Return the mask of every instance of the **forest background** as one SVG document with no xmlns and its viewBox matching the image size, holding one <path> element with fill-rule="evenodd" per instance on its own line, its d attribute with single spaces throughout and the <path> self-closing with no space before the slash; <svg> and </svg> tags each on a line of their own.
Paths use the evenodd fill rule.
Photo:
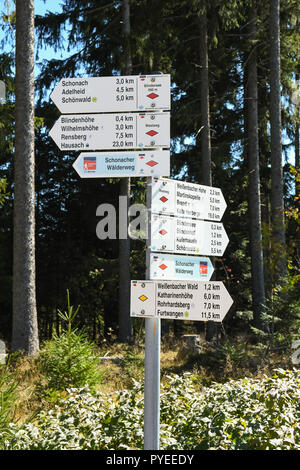
<svg viewBox="0 0 300 470">
<path fill-rule="evenodd" d="M 125 337 L 120 327 L 119 298 L 125 300 L 120 290 L 120 245 L 118 240 L 99 240 L 96 236 L 96 209 L 102 203 L 112 202 L 117 209 L 121 187 L 121 180 L 85 180 L 78 177 L 71 166 L 78 154 L 61 152 L 49 136 L 49 131 L 60 114 L 48 95 L 62 77 L 107 76 L 121 74 L 128 68 L 125 51 L 130 49 L 132 75 L 160 72 L 171 74 L 172 83 L 171 134 L 171 177 L 221 188 L 227 204 L 223 220 L 230 242 L 223 256 L 215 259 L 215 279 L 223 281 L 235 303 L 218 329 L 219 336 L 236 338 L 240 334 L 276 347 L 289 347 L 299 334 L 299 41 L 299 2 L 292 0 L 282 0 L 280 6 L 280 38 L 277 61 L 280 65 L 280 108 L 274 111 L 274 57 L 272 50 L 274 41 L 271 9 L 275 2 L 223 1 L 174 0 L 158 1 L 135 0 L 130 2 L 130 34 L 124 35 L 122 2 L 61 0 L 61 13 L 46 13 L 35 17 L 37 63 L 41 66 L 35 81 L 36 102 L 35 117 L 36 284 L 39 340 L 42 341 L 60 333 L 62 326 L 58 310 L 66 304 L 66 290 L 70 291 L 73 305 L 80 305 L 77 317 L 78 326 L 99 346 L 105 340 Z M 6 101 L 0 105 L 1 124 L 0 157 L 1 205 L 0 216 L 0 337 L 10 346 L 13 332 L 13 240 L 15 104 L 14 4 L 4 1 L 2 21 L 6 47 L 0 56 L 0 78 L 6 85 Z M 145 279 L 145 241 L 131 240 L 130 279 Z M 203 330 L 207 331 L 207 325 L 164 321 L 164 335 Z M 130 198 L 132 203 L 145 202 L 145 179 L 131 179 Z M 129 318 L 129 311 L 122 313 L 133 332 L 125 340 L 134 342 L 143 330 L 143 320 Z M 274 147 L 274 122 L 279 122 L 280 144 Z M 43 46 L 49 46 L 46 59 L 39 59 Z M 282 204 L 275 200 L 282 193 Z M 280 156 L 279 171 L 275 157 Z"/>
</svg>

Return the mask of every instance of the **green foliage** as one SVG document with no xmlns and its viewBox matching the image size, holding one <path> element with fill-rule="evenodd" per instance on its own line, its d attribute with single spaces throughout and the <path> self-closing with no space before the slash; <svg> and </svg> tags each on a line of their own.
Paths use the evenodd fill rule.
<svg viewBox="0 0 300 470">
<path fill-rule="evenodd" d="M 0 365 L 0 447 L 1 445 L 1 441 L 10 435 L 10 428 L 9 423 L 13 420 L 14 416 L 16 395 L 17 382 L 13 373 L 9 368 L 9 362 L 5 365 Z"/>
<path fill-rule="evenodd" d="M 262 319 L 265 327 L 264 330 L 259 330 L 253 327 L 249 327 L 257 340 L 257 346 L 262 349 L 266 350 L 273 347 L 286 345 L 290 345 L 293 340 L 298 339 L 300 327 L 300 312 L 299 289 L 300 279 L 298 274 L 291 274 L 285 278 L 284 283 L 278 285 L 273 288 L 271 297 L 268 303 L 265 307 L 265 313 Z"/>
<path fill-rule="evenodd" d="M 299 334 L 300 324 L 300 306 L 299 293 L 300 281 L 299 274 L 296 275 L 292 275 L 288 277 L 286 284 L 277 287 L 273 296 L 273 301 L 274 317 L 278 319 L 276 329 L 277 335 L 283 336 L 286 342 L 296 338 Z"/>
<path fill-rule="evenodd" d="M 5 179 L 0 179 L 0 206 L 3 206 L 5 199 L 9 194 L 6 190 L 7 188 L 7 180 Z"/>
<path fill-rule="evenodd" d="M 68 304 L 67 311 L 63 312 L 58 310 L 59 317 L 66 322 L 66 327 L 59 337 L 56 333 L 53 339 L 46 342 L 44 347 L 40 354 L 40 358 L 42 369 L 46 376 L 49 390 L 64 390 L 68 387 L 81 387 L 87 385 L 92 387 L 99 383 L 102 378 L 98 369 L 99 363 L 99 359 L 94 349 L 94 345 L 88 339 L 85 333 L 73 328 L 73 323 L 80 306 L 75 309 L 70 304 L 69 291 L 67 291 Z"/>
<path fill-rule="evenodd" d="M 26 425 L 21 430 L 14 426 L 15 434 L 14 438 L 5 442 L 6 449 L 25 449 L 30 450 L 53 449 L 67 450 L 126 449 L 142 447 L 143 437 L 143 397 L 139 383 L 134 383 L 132 390 L 119 391 L 114 395 L 106 396 L 101 393 L 91 394 L 88 387 L 77 389 L 69 389 L 67 398 L 61 400 L 58 406 L 48 412 L 41 412 L 36 422 Z"/>
<path fill-rule="evenodd" d="M 60 337 L 56 336 L 53 340 L 47 341 L 44 349 L 41 354 L 42 369 L 46 375 L 48 382 L 48 387 L 51 389 L 64 390 L 68 387 L 73 386 L 82 386 L 86 384 L 93 386 L 100 382 L 100 376 L 98 372 L 98 367 L 99 361 L 94 354 L 92 342 L 91 344 L 85 335 L 81 333 L 71 331 L 69 334 L 64 333 Z"/>
<path fill-rule="evenodd" d="M 161 391 L 161 427 L 160 440 L 161 450 L 300 450 L 300 371 L 277 369 L 271 377 L 265 376 L 261 379 L 243 379 L 222 384 L 214 384 L 199 391 L 199 385 L 194 377 L 189 374 L 169 376 Z M 87 387 L 79 389 L 69 389 L 67 397 L 54 408 L 40 413 L 35 423 L 26 424 L 22 427 L 11 426 L 14 436 L 6 439 L 2 448 L 14 450 L 66 450 L 143 449 L 143 387 L 135 381 L 131 390 L 121 390 L 113 394 L 91 393 Z"/>
<path fill-rule="evenodd" d="M 172 426 L 173 436 L 177 437 L 176 448 L 193 449 L 242 450 L 300 449 L 300 432 L 299 419 L 300 413 L 299 400 L 300 392 L 299 385 L 300 376 L 299 371 L 289 371 L 277 370 L 272 378 L 265 377 L 261 380 L 255 379 L 244 379 L 223 384 L 216 384 L 208 389 L 203 390 L 194 397 L 195 391 L 191 379 L 184 382 L 182 378 L 173 379 L 173 383 L 169 393 L 169 400 L 163 401 L 168 407 L 163 413 L 175 421 L 168 421 Z M 182 392 L 182 400 L 171 400 L 175 384 Z M 193 419 L 186 419 L 188 414 Z M 181 419 L 174 420 L 175 415 Z"/>
<path fill-rule="evenodd" d="M 228 340 L 221 344 L 218 349 L 217 354 L 217 361 L 220 364 L 225 364 L 229 361 L 236 366 L 241 365 L 246 362 L 247 356 L 247 344 L 245 343 L 238 344 L 231 340 Z"/>
</svg>

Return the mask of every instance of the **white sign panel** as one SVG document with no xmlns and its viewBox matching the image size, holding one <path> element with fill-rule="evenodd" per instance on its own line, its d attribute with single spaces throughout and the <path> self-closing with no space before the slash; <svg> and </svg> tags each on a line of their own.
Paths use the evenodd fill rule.
<svg viewBox="0 0 300 470">
<path fill-rule="evenodd" d="M 170 112 L 162 112 L 160 113 L 150 113 L 142 114 L 138 113 L 116 114 L 96 114 L 62 115 L 57 121 L 50 131 L 50 135 L 61 150 L 100 150 L 104 149 L 121 150 L 161 147 L 169 148 L 170 144 Z"/>
<path fill-rule="evenodd" d="M 220 221 L 226 208 L 226 204 L 221 190 L 217 188 L 174 180 L 162 178 L 157 178 L 153 180 L 152 189 L 152 211 L 158 213 L 168 214 L 184 217 Z"/>
<path fill-rule="evenodd" d="M 151 251 L 167 252 L 174 253 L 215 256 L 222 256 L 228 244 L 229 240 L 222 223 L 213 222 L 200 220 L 152 214 L 151 221 Z"/>
<path fill-rule="evenodd" d="M 95 152 L 81 153 L 73 165 L 74 168 L 81 178 L 136 177 L 166 175 L 167 177 L 170 173 L 170 154 L 169 150 L 153 151 L 148 150 L 139 152 L 135 151 L 119 152 Z"/>
<path fill-rule="evenodd" d="M 72 78 L 62 79 L 56 87 L 50 96 L 54 103 L 62 113 L 88 113 L 111 112 L 140 111 L 146 111 L 158 109 L 170 110 L 170 75 L 161 75 L 120 76 L 102 77 L 80 78 Z"/>
<path fill-rule="evenodd" d="M 190 280 L 204 280 L 208 281 L 212 276 L 214 269 L 210 259 L 206 257 L 194 256 L 183 256 L 161 253 L 150 253 L 150 279 L 153 280 L 159 279 L 160 280 L 177 280 L 181 279 Z"/>
<path fill-rule="evenodd" d="M 170 281 L 142 281 L 131 281 L 131 308 L 130 315 L 133 317 L 157 317 L 167 319 L 189 320 L 196 321 L 211 321 L 222 322 L 226 314 L 232 305 L 233 301 L 222 282 L 218 281 L 213 282 L 176 280 Z"/>
</svg>

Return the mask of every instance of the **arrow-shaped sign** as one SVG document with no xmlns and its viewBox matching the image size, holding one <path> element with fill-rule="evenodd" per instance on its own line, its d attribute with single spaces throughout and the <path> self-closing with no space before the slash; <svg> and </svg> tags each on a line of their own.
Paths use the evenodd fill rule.
<svg viewBox="0 0 300 470">
<path fill-rule="evenodd" d="M 212 222 L 200 220 L 152 214 L 151 221 L 151 250 L 161 252 L 214 256 L 222 256 L 228 244 L 229 240 L 222 223 Z"/>
<path fill-rule="evenodd" d="M 50 135 L 61 150 L 99 150 L 103 149 L 122 150 L 161 147 L 168 148 L 170 145 L 170 112 L 162 112 L 160 113 L 153 113 L 139 114 L 135 113 L 117 114 L 96 114 L 62 115 L 57 121 L 50 131 Z"/>
<path fill-rule="evenodd" d="M 171 254 L 159 253 L 150 253 L 150 279 L 153 280 L 157 279 L 166 280 L 177 280 L 181 279 L 190 280 L 204 280 L 208 281 L 212 276 L 214 269 L 209 257 L 191 256 L 180 256 Z"/>
<path fill-rule="evenodd" d="M 219 281 L 212 282 L 175 280 L 171 281 L 131 281 L 131 310 L 130 315 L 133 317 L 157 317 L 167 319 L 171 319 L 201 321 L 211 321 L 222 322 L 233 302 L 223 283 Z"/>
<path fill-rule="evenodd" d="M 80 153 L 73 166 L 81 178 L 96 178 L 127 177 L 133 177 L 166 175 L 170 175 L 170 153 L 168 150 L 156 151 L 149 151 L 105 152 L 98 152 Z"/>
<path fill-rule="evenodd" d="M 89 113 L 112 112 L 139 111 L 161 109 L 166 110 L 170 110 L 170 75 L 162 75 L 121 76 L 101 77 L 79 78 L 72 78 L 62 79 L 55 88 L 50 96 L 54 103 L 62 113 Z"/>
<path fill-rule="evenodd" d="M 163 178 L 154 178 L 152 188 L 152 212 L 174 215 L 182 217 L 220 221 L 226 208 L 226 204 L 221 189 L 213 187 L 201 185 Z"/>
</svg>

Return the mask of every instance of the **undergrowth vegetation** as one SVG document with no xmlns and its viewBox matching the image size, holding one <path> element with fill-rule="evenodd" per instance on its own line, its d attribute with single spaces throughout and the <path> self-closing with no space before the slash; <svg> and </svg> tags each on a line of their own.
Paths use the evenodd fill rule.
<svg viewBox="0 0 300 470">
<path fill-rule="evenodd" d="M 216 449 L 225 450 L 243 450 L 247 449 L 266 450 L 278 449 L 282 450 L 295 449 L 300 450 L 300 371 L 277 369 L 272 376 L 258 379 L 245 378 L 221 384 L 214 383 L 209 387 L 199 387 L 198 378 L 187 372 L 181 376 L 174 374 L 168 376 L 162 386 L 161 395 L 161 449 L 176 450 Z M 27 423 L 20 427 L 11 423 L 7 434 L 1 436 L 2 448 L 13 450 L 83 449 L 87 450 L 114 449 L 143 449 L 143 387 L 141 383 L 133 381 L 131 389 L 120 390 L 112 394 L 93 392 L 87 387 L 67 390 L 65 398 L 61 398 L 57 404 L 49 410 L 40 412 L 33 422 Z"/>
<path fill-rule="evenodd" d="M 31 359 L 20 353 L 11 356 L 7 365 L 0 365 L 0 449 L 7 450 L 136 449 L 143 449 L 144 389 L 144 338 L 133 346 L 110 342 L 98 349 L 81 330 L 73 326 L 78 310 L 70 306 L 69 298 L 66 312 L 58 312 L 63 324 L 60 334 L 45 342 L 38 356 Z M 223 337 L 219 343 L 213 344 L 202 342 L 201 351 L 194 355 L 184 350 L 182 338 L 177 340 L 169 336 L 162 339 L 161 355 L 160 448 L 167 450 L 243 450 L 300 449 L 300 371 L 290 357 L 299 355 L 299 349 L 293 352 L 292 343 L 289 348 L 271 348 L 248 337 Z"/>
</svg>

